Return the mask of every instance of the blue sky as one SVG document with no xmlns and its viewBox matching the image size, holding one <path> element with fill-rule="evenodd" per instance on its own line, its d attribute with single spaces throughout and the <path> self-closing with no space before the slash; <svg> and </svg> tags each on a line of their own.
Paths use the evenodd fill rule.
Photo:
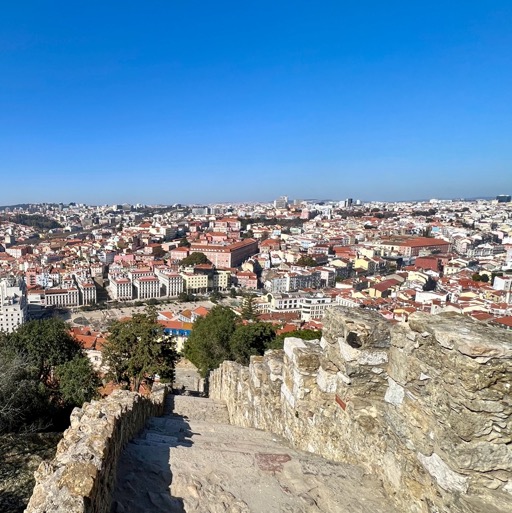
<svg viewBox="0 0 512 513">
<path fill-rule="evenodd" d="M 122 202 L 167 203 L 270 200 L 282 194 L 295 198 L 350 198 L 393 200 L 435 197 L 492 196 L 512 190 L 512 1 L 471 1 L 257 1 L 68 1 L 3 2 L 0 13 L 0 204 L 52 201 L 75 201 L 96 204 Z"/>
</svg>

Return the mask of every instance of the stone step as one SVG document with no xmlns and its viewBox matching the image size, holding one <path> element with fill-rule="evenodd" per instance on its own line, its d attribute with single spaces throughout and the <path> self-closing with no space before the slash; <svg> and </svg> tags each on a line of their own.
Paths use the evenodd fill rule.
<svg viewBox="0 0 512 513">
<path fill-rule="evenodd" d="M 229 418 L 227 408 L 223 402 L 217 401 L 207 398 L 203 398 L 190 396 L 170 395 L 167 400 L 166 409 L 166 414 L 172 417 L 183 417 L 192 420 L 206 420 L 221 424 L 229 424 Z"/>
<path fill-rule="evenodd" d="M 389 504 L 379 482 L 369 478 L 361 468 L 352 465 L 329 462 L 317 456 L 292 449 L 278 437 L 269 432 L 229 425 L 226 408 L 221 402 L 196 397 L 170 396 L 166 415 L 150 418 L 143 433 L 127 446 L 119 462 L 117 483 L 113 499 L 112 513 L 283 513 L 397 513 Z"/>
</svg>

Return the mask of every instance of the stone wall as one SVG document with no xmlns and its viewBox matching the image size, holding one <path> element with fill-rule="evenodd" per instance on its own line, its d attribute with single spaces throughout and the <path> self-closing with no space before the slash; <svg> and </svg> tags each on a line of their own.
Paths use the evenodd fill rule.
<svg viewBox="0 0 512 513">
<path fill-rule="evenodd" d="M 149 417 L 161 415 L 163 411 L 167 389 L 165 385 L 154 385 L 150 399 L 129 391 L 116 391 L 104 399 L 87 403 L 81 408 L 75 408 L 71 415 L 71 426 L 65 432 L 58 446 L 55 458 L 50 462 L 43 462 L 35 473 L 36 485 L 25 513 L 109 513 L 112 491 L 115 483 L 118 458 L 125 444 L 141 430 Z"/>
<path fill-rule="evenodd" d="M 250 367 L 244 367 L 232 362 L 225 362 L 210 377 L 210 396 L 227 402 L 231 423 L 268 430 L 287 438 L 295 447 L 335 460 L 360 464 L 381 478 L 388 493 L 395 501 L 400 511 L 415 513 L 492 513 L 512 511 L 512 333 L 454 314 L 434 316 L 418 313 L 411 316 L 408 323 L 391 325 L 375 312 L 340 308 L 331 309 L 324 320 L 322 341 L 304 341 L 294 338 L 286 338 L 284 351 L 269 351 L 262 357 L 252 357 Z"/>
</svg>

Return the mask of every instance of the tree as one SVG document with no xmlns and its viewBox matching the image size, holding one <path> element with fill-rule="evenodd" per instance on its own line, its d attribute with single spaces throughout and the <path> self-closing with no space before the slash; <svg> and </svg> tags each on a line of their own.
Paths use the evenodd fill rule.
<svg viewBox="0 0 512 513">
<path fill-rule="evenodd" d="M 206 257 L 204 253 L 200 252 L 193 252 L 187 257 L 181 260 L 180 265 L 185 266 L 192 266 L 204 264 L 211 264 L 211 261 Z"/>
<path fill-rule="evenodd" d="M 303 330 L 297 330 L 290 332 L 278 334 L 267 346 L 266 349 L 282 349 L 284 344 L 284 339 L 290 337 L 295 337 L 300 338 L 304 340 L 321 340 L 322 332 L 318 330 L 305 329 Z"/>
<path fill-rule="evenodd" d="M 254 295 L 250 294 L 244 297 L 243 304 L 241 314 L 241 318 L 249 321 L 253 321 L 257 319 L 257 314 L 254 307 Z"/>
<path fill-rule="evenodd" d="M 206 377 L 210 371 L 217 367 L 222 361 L 232 359 L 230 340 L 236 328 L 237 316 L 230 308 L 221 306 L 214 306 L 206 316 L 196 319 L 190 336 L 185 343 L 184 348 L 184 355 L 188 359 L 197 367 L 202 377 Z"/>
<path fill-rule="evenodd" d="M 318 265 L 317 261 L 313 258 L 310 256 L 304 255 L 300 257 L 296 263 L 299 266 L 314 267 Z"/>
<path fill-rule="evenodd" d="M 153 248 L 153 256 L 156 258 L 162 258 L 166 253 L 166 251 L 161 247 L 163 246 L 157 246 Z"/>
<path fill-rule="evenodd" d="M 2 370 L 0 382 L 0 429 L 21 429 L 69 423 L 69 408 L 78 405 L 94 396 L 98 383 L 95 373 L 79 343 L 71 334 L 67 325 L 58 319 L 47 319 L 40 321 L 31 321 L 18 328 L 15 332 L 3 335 L 0 340 L 0 366 Z M 9 414 L 11 418 L 4 422 L 1 417 Z"/>
<path fill-rule="evenodd" d="M 479 273 L 474 273 L 472 276 L 472 280 L 477 282 L 481 281 L 481 277 Z"/>
<path fill-rule="evenodd" d="M 59 382 L 59 390 L 65 403 L 71 406 L 81 406 L 84 402 L 89 401 L 98 395 L 98 389 L 100 382 L 94 370 L 90 361 L 86 356 L 76 355 L 73 359 L 57 367 L 55 371 L 56 376 Z"/>
<path fill-rule="evenodd" d="M 489 276 L 488 274 L 481 274 L 480 277 L 480 281 L 485 282 L 483 283 L 488 283 L 490 281 Z"/>
<path fill-rule="evenodd" d="M 143 378 L 151 378 L 156 374 L 173 381 L 175 363 L 178 357 L 173 339 L 164 333 L 164 329 L 157 321 L 157 313 L 154 308 L 148 307 L 145 312 L 136 314 L 131 319 L 124 321 L 116 321 L 112 324 L 108 338 L 104 348 L 104 359 L 110 370 L 111 377 L 118 383 L 125 383 L 136 391 L 138 391 Z"/>
<path fill-rule="evenodd" d="M 196 300 L 194 299 L 196 299 L 194 295 L 183 291 L 178 296 L 178 300 L 182 302 L 191 302 Z"/>
<path fill-rule="evenodd" d="M 28 362 L 34 366 L 37 379 L 46 385 L 51 379 L 53 369 L 59 365 L 63 364 L 81 353 L 81 347 L 78 341 L 72 336 L 66 323 L 56 318 L 49 319 L 29 321 L 7 336 L 4 342 L 5 346 L 12 349 L 27 358 Z"/>
<path fill-rule="evenodd" d="M 436 280 L 429 276 L 422 288 L 423 291 L 435 291 L 437 284 Z"/>
<path fill-rule="evenodd" d="M 219 292 L 218 291 L 214 291 L 210 294 L 209 299 L 210 301 L 214 303 L 216 303 L 220 300 L 223 299 L 223 295 Z"/>
<path fill-rule="evenodd" d="M 233 359 L 239 363 L 244 365 L 248 365 L 250 360 L 250 355 L 263 355 L 265 350 L 275 338 L 275 328 L 269 323 L 259 322 L 237 326 L 230 340 L 230 347 Z"/>
<path fill-rule="evenodd" d="M 179 242 L 178 247 L 190 247 L 191 245 L 191 244 L 187 239 L 186 237 L 182 237 Z"/>
<path fill-rule="evenodd" d="M 0 352 L 0 366 L 1 370 L 0 377 L 0 433 L 15 431 L 24 426 L 30 426 L 42 415 L 45 410 L 46 403 L 45 390 L 34 377 L 31 366 L 27 358 L 15 352 L 3 348 Z"/>
</svg>

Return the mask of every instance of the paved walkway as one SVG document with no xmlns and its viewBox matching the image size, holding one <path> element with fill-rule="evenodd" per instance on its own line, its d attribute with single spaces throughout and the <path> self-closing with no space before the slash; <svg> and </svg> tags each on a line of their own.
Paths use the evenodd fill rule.
<svg viewBox="0 0 512 513">
<path fill-rule="evenodd" d="M 207 399 L 183 396 L 172 396 L 168 398 L 167 412 L 164 416 L 150 419 L 143 433 L 128 445 L 119 462 L 118 477 L 111 513 L 365 513 L 394 513 L 379 483 L 367 476 L 361 468 L 346 464 L 333 463 L 311 454 L 294 450 L 271 433 L 229 425 L 224 404 Z"/>
</svg>

